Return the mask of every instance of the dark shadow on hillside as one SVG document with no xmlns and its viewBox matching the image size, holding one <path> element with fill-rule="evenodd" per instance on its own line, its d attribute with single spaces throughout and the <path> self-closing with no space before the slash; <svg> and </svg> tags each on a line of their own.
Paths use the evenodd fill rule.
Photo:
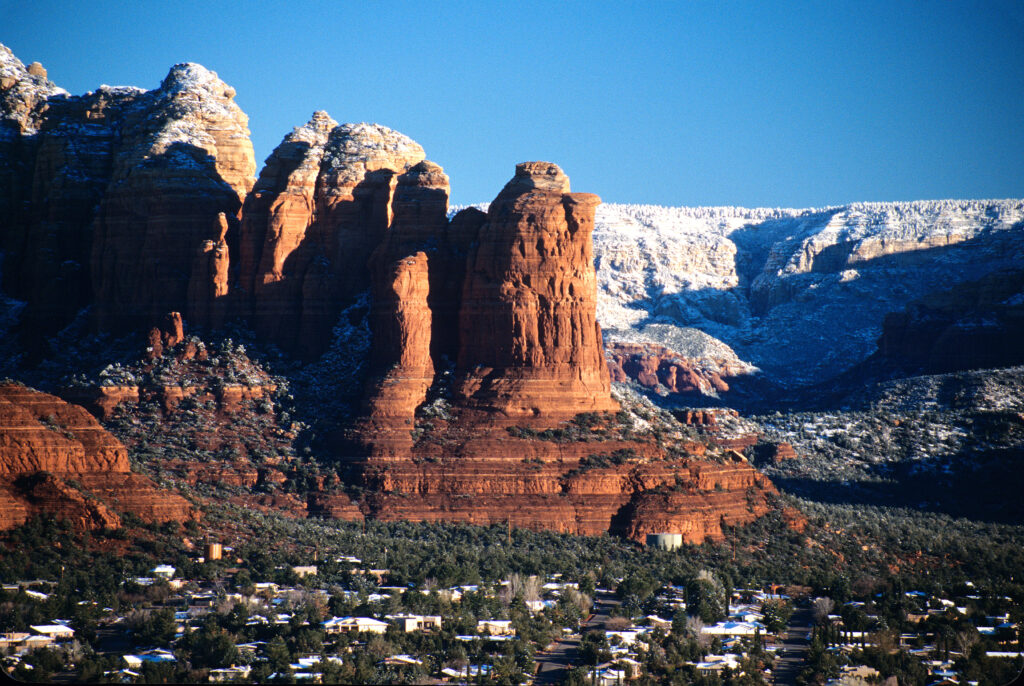
<svg viewBox="0 0 1024 686">
<path fill-rule="evenodd" d="M 881 466 L 871 471 L 885 481 L 822 481 L 800 477 L 773 477 L 772 481 L 781 490 L 812 500 L 834 504 L 890 506 L 930 511 L 976 520 L 1015 524 L 1024 521 L 1024 500 L 1019 496 L 1024 490 L 1024 449 L 1014 447 L 940 457 Z"/>
</svg>

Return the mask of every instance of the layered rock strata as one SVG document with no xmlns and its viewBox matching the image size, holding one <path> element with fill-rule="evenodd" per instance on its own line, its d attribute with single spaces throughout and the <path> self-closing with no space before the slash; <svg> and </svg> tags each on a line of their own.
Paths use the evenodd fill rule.
<svg viewBox="0 0 1024 686">
<path fill-rule="evenodd" d="M 580 412 L 617 411 L 618 405 L 610 398 L 610 378 L 603 354 L 601 330 L 596 320 L 596 286 L 591 235 L 598 196 L 570 191 L 568 177 L 555 165 L 541 161 L 518 164 L 515 175 L 489 207 L 486 223 L 479 230 L 478 247 L 468 261 L 460 312 L 457 397 L 464 405 L 517 421 L 537 419 L 548 423 L 569 418 Z"/>
<path fill-rule="evenodd" d="M 692 445 L 693 455 L 671 456 L 653 441 L 636 439 L 561 443 L 476 430 L 473 436 L 451 439 L 451 433 L 431 432 L 415 446 L 415 459 L 385 462 L 375 461 L 364 471 L 364 485 L 373 493 L 364 501 L 364 511 L 377 518 L 425 521 L 459 521 L 483 525 L 508 523 L 513 526 L 589 535 L 610 532 L 644 542 L 647 533 L 681 533 L 689 543 L 722 539 L 724 526 L 747 524 L 770 510 L 769 496 L 776 492 L 769 480 L 741 459 L 707 458 L 700 443 Z"/>
<path fill-rule="evenodd" d="M 94 304 L 96 324 L 103 329 L 146 327 L 168 311 L 177 310 L 198 325 L 217 325 L 219 317 L 209 315 L 210 303 L 189 300 L 190 283 L 206 275 L 193 273 L 196 252 L 208 241 L 220 242 L 217 214 L 224 213 L 234 233 L 241 204 L 254 181 L 255 163 L 245 115 L 233 101 L 234 90 L 199 64 L 176 64 L 156 90 L 105 86 L 81 96 L 70 96 L 38 74 L 31 74 L 7 49 L 0 46 L 0 102 L 4 132 L 0 139 L 0 239 L 5 253 L 4 288 L 27 303 L 23 329 L 46 335 L 64 326 L 83 306 Z"/>
<path fill-rule="evenodd" d="M 732 369 L 727 361 L 720 360 L 710 365 L 683 356 L 665 347 L 650 343 L 613 342 L 606 345 L 605 352 L 612 381 L 619 382 L 633 381 L 643 387 L 662 394 L 690 394 L 713 395 L 728 392 L 730 388 L 726 380 L 731 372 L 736 375 L 746 373 L 746 368 Z"/>
<path fill-rule="evenodd" d="M 408 422 L 414 418 L 416 408 L 423 404 L 434 377 L 431 343 L 434 324 L 429 302 L 431 266 L 436 272 L 443 269 L 444 254 L 439 248 L 447 226 L 448 178 L 437 165 L 424 160 L 399 177 L 393 202 L 393 222 L 384 240 L 371 256 L 372 293 L 371 326 L 375 343 L 371 357 L 372 387 L 369 391 L 368 415 L 376 423 Z"/>
<path fill-rule="evenodd" d="M 355 434 L 357 476 L 368 495 L 361 504 L 365 515 L 388 519 L 439 520 L 509 525 L 593 535 L 608 531 L 643 541 L 647 533 L 669 531 L 683 534 L 689 543 L 723 537 L 722 526 L 747 523 L 768 511 L 772 485 L 740 456 L 716 452 L 712 459 L 704 444 L 691 443 L 671 452 L 650 434 L 639 436 L 622 427 L 619 404 L 612 397 L 600 330 L 595 320 L 596 292 L 591 239 L 596 196 L 570 192 L 568 177 L 553 163 L 523 163 L 486 213 L 464 210 L 445 228 L 442 200 L 447 198 L 447 182 L 438 168 L 423 162 L 398 179 L 391 230 L 370 261 L 374 279 L 372 318 L 375 345 L 366 416 Z M 441 353 L 446 344 L 432 345 L 434 290 L 437 272 L 462 277 L 454 380 Z M 464 272 L 451 267 L 465 254 Z"/>
<path fill-rule="evenodd" d="M 310 359 L 326 350 L 341 311 L 370 284 L 369 257 L 385 238 L 394 216 L 392 201 L 400 175 L 425 159 L 423 149 L 411 139 L 386 127 L 370 124 L 336 124 L 325 112 L 316 112 L 308 123 L 287 136 L 270 157 L 244 209 L 240 237 L 239 293 L 257 331 L 285 348 Z"/>
<path fill-rule="evenodd" d="M 118 527 L 121 522 L 118 512 L 129 512 L 151 522 L 185 521 L 196 516 L 191 506 L 179 496 L 162 491 L 147 477 L 131 472 L 126 449 L 82 408 L 65 402 L 54 396 L 38 392 L 16 384 L 0 384 L 0 499 L 6 503 L 0 516 L 0 528 L 16 527 L 35 514 L 46 514 L 69 520 L 79 528 Z"/>
</svg>

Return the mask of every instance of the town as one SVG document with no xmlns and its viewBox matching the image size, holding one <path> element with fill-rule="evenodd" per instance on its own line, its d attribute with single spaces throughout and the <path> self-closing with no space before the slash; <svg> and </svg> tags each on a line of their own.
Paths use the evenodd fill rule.
<svg viewBox="0 0 1024 686">
<path fill-rule="evenodd" d="M 617 579 L 513 574 L 505 580 L 442 587 L 430 578 L 418 585 L 389 585 L 389 573 L 350 555 L 333 555 L 299 564 L 257 570 L 228 546 L 208 542 L 186 576 L 169 563 L 155 565 L 145 576 L 127 575 L 106 605 L 87 597 L 58 598 L 59 580 L 23 580 L 2 585 L 3 626 L 0 645 L 5 673 L 20 681 L 300 683 L 565 683 L 616 686 L 627 683 L 770 684 L 917 684 L 935 686 L 1003 684 L 1024 665 L 1023 607 L 1012 598 L 965 582 L 942 593 L 896 588 L 859 598 L 849 589 L 833 588 L 831 598 L 808 586 L 767 584 L 759 588 L 732 588 L 716 574 L 704 570 L 678 584 L 657 585 L 640 573 Z"/>
</svg>

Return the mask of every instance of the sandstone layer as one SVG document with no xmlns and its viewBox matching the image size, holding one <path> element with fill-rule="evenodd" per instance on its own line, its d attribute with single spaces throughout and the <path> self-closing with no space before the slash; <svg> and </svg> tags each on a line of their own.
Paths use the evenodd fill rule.
<svg viewBox="0 0 1024 686">
<path fill-rule="evenodd" d="M 78 528 L 118 527 L 121 522 L 118 513 L 130 512 L 150 522 L 185 521 L 196 516 L 191 506 L 179 496 L 162 491 L 147 477 L 131 472 L 126 449 L 81 407 L 69 404 L 54 396 L 34 391 L 23 386 L 8 383 L 0 386 L 0 496 L 7 505 L 0 516 L 0 528 L 11 528 L 40 513 L 70 520 Z"/>
</svg>

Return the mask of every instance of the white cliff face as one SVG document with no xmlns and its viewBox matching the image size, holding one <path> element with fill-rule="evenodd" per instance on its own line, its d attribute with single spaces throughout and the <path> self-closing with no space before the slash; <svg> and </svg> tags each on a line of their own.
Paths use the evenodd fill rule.
<svg viewBox="0 0 1024 686">
<path fill-rule="evenodd" d="M 598 318 L 609 340 L 648 340 L 666 345 L 699 345 L 701 338 L 687 334 L 687 328 L 699 329 L 727 344 L 743 359 L 786 386 L 824 381 L 861 361 L 874 351 L 884 315 L 904 308 L 911 300 L 1024 262 L 1024 200 L 951 200 L 902 203 L 865 203 L 822 209 L 671 208 L 612 204 L 599 206 L 594 237 L 598 279 Z"/>
</svg>

